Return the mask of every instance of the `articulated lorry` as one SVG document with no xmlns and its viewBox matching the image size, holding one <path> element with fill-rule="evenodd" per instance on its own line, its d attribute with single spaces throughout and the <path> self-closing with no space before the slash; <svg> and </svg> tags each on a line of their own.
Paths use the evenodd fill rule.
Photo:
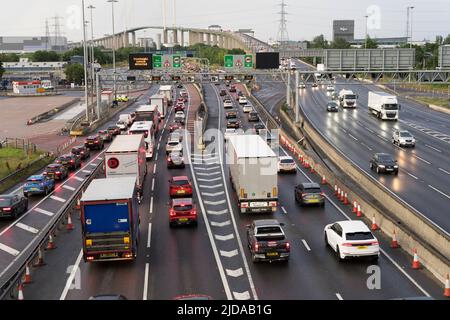
<svg viewBox="0 0 450 320">
<path fill-rule="evenodd" d="M 164 85 L 159 88 L 159 95 L 163 95 L 167 100 L 169 106 L 171 106 L 173 103 L 173 87 L 170 85 Z"/>
<path fill-rule="evenodd" d="M 166 98 L 166 96 L 161 94 L 157 94 L 152 96 L 151 96 L 149 100 L 149 104 L 157 106 L 159 113 L 159 117 L 162 119 L 164 119 L 167 113 L 168 105 L 168 98 Z"/>
<path fill-rule="evenodd" d="M 383 120 L 393 120 L 397 121 L 399 117 L 399 112 L 400 106 L 398 102 L 397 96 L 387 93 L 379 91 L 374 92 L 370 91 L 368 95 L 368 106 L 369 112 L 375 114 L 379 118 Z"/>
<path fill-rule="evenodd" d="M 344 108 L 356 108 L 358 96 L 355 94 L 354 94 L 352 90 L 344 89 L 342 89 L 339 93 L 338 98 L 340 106 Z"/>
<path fill-rule="evenodd" d="M 276 212 L 278 203 L 278 179 L 277 175 L 278 159 L 276 155 L 263 139 L 258 135 L 237 135 L 228 137 L 227 152 L 227 162 L 229 165 L 229 175 L 232 186 L 237 195 L 239 208 L 241 213 L 252 212 Z"/>
<path fill-rule="evenodd" d="M 121 177 L 117 178 L 96 179 L 92 181 L 84 193 L 80 201 L 82 230 L 82 237 L 83 257 L 85 262 L 123 260 L 135 260 L 137 253 L 139 234 L 139 215 L 137 199 L 136 177 Z"/>
</svg>

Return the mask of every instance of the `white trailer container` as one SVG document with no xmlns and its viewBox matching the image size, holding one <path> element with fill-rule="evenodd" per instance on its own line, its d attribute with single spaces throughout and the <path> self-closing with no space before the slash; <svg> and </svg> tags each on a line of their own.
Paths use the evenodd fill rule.
<svg viewBox="0 0 450 320">
<path fill-rule="evenodd" d="M 373 113 L 379 118 L 385 120 L 393 120 L 397 121 L 399 117 L 399 111 L 400 105 L 399 107 L 397 96 L 384 92 L 378 91 L 374 92 L 370 91 L 368 95 L 368 104 L 369 112 Z"/>
<path fill-rule="evenodd" d="M 153 159 L 153 155 L 155 146 L 155 141 L 154 128 L 153 121 L 136 121 L 138 122 L 134 122 L 130 129 L 128 131 L 130 135 L 144 135 L 144 139 L 146 151 L 146 156 L 147 160 Z"/>
<path fill-rule="evenodd" d="M 171 106 L 173 103 L 173 89 L 172 85 L 162 85 L 159 90 L 159 94 L 165 96 L 167 100 L 169 106 Z"/>
<path fill-rule="evenodd" d="M 229 166 L 229 171 L 231 184 L 237 195 L 238 203 L 241 213 L 252 212 L 273 212 L 277 210 L 278 200 L 278 180 L 277 171 L 278 159 L 276 155 L 263 139 L 258 135 L 238 135 L 229 137 L 227 149 L 227 162 Z"/>
<path fill-rule="evenodd" d="M 147 172 L 146 155 L 146 148 L 143 134 L 136 135 L 120 135 L 115 138 L 105 153 L 105 174 L 107 178 L 114 177 L 131 176 L 135 176 L 137 188 L 139 195 L 139 199 L 142 199 L 143 186 Z"/>
<path fill-rule="evenodd" d="M 167 112 L 168 104 L 168 100 L 165 95 L 157 94 L 150 97 L 149 102 L 150 105 L 154 105 L 158 106 L 158 109 L 160 114 L 160 118 L 163 119 L 164 119 Z"/>
<path fill-rule="evenodd" d="M 344 108 L 356 108 L 358 96 L 351 90 L 346 89 L 342 89 L 339 93 L 338 99 L 339 101 L 340 106 Z"/>
</svg>

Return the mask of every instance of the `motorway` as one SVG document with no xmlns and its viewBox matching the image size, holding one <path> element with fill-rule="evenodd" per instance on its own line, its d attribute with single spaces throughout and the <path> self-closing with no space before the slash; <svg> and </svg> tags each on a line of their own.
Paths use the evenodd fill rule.
<svg viewBox="0 0 450 320">
<path fill-rule="evenodd" d="M 204 155 L 185 147 L 185 159 L 192 158 L 193 162 L 184 169 L 170 170 L 166 169 L 164 145 L 167 139 L 166 120 L 157 139 L 158 144 L 155 159 L 149 162 L 145 185 L 144 200 L 140 208 L 141 219 L 138 258 L 133 262 L 85 263 L 81 258 L 81 230 L 79 218 L 75 218 L 75 231 L 59 233 L 57 240 L 58 249 L 45 253 L 46 266 L 33 270 L 33 283 L 25 287 L 25 299 L 86 299 L 93 295 L 111 293 L 124 295 L 130 299 L 172 299 L 176 296 L 186 294 L 206 294 L 215 299 L 384 299 L 430 295 L 439 298 L 442 294 L 441 286 L 426 270 L 412 271 L 410 257 L 403 251 L 389 249 L 389 240 L 381 233 L 376 233 L 383 251 L 378 263 L 381 272 L 380 289 L 370 290 L 366 285 L 370 263 L 358 260 L 338 263 L 332 251 L 324 246 L 323 229 L 326 224 L 348 218 L 352 213 L 332 197 L 332 190 L 324 189 L 327 196 L 327 202 L 324 208 L 300 208 L 294 201 L 293 188 L 296 183 L 318 179 L 299 167 L 296 175 L 279 175 L 280 207 L 273 215 L 243 215 L 238 212 L 234 194 L 229 183 L 228 169 L 224 161 L 225 146 L 221 134 L 226 126 L 222 99 L 218 94 L 220 87 L 204 83 L 205 100 L 209 113 L 207 137 L 207 151 Z M 291 260 L 287 263 L 252 263 L 246 244 L 246 227 L 253 219 L 273 217 L 284 223 L 287 236 L 291 243 Z M 167 215 L 168 189 L 167 181 L 171 175 L 187 175 L 194 180 L 196 201 L 201 215 L 197 228 L 169 228 Z M 157 90 L 156 85 L 134 105 L 123 113 L 130 112 Z M 190 103 L 199 103 L 199 98 L 194 88 L 189 84 Z M 234 99 L 244 130 L 251 127 Z M 68 280 L 70 273 L 76 280 L 73 288 Z"/>
</svg>

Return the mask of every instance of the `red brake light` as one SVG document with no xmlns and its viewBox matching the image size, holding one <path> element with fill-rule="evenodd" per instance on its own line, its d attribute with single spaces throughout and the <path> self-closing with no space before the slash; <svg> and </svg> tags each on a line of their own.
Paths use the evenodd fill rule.
<svg viewBox="0 0 450 320">
<path fill-rule="evenodd" d="M 377 241 L 370 243 L 370 245 L 379 245 L 379 242 Z"/>
<path fill-rule="evenodd" d="M 62 173 L 60 171 L 56 171 L 55 174 L 60 175 Z"/>
<path fill-rule="evenodd" d="M 171 215 L 169 216 L 173 216 L 172 217 L 176 215 L 175 211 L 171 208 L 169 214 Z"/>
<path fill-rule="evenodd" d="M 70 163 L 74 163 L 74 160 L 70 160 Z"/>
<path fill-rule="evenodd" d="M 344 243 L 342 244 L 341 245 L 341 246 L 348 247 L 352 247 L 352 244 L 350 243 Z"/>
<path fill-rule="evenodd" d="M 259 244 L 260 243 L 256 242 L 254 244 L 254 251 L 257 252 L 258 252 L 259 248 Z"/>
<path fill-rule="evenodd" d="M 12 210 L 12 208 L 11 207 L 10 207 L 3 208 L 3 211 L 7 211 L 8 212 Z"/>
<path fill-rule="evenodd" d="M 288 241 L 285 245 L 287 251 L 288 250 L 289 252 L 290 248 L 290 244 Z"/>
</svg>

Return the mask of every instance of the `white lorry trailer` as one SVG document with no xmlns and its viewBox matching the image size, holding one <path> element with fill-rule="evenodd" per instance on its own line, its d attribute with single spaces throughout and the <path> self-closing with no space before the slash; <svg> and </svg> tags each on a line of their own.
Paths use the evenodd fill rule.
<svg viewBox="0 0 450 320">
<path fill-rule="evenodd" d="M 147 172 L 146 155 L 146 148 L 143 134 L 138 134 L 136 135 L 120 135 L 115 138 L 105 153 L 105 172 L 106 178 L 126 176 L 136 176 L 136 182 L 137 190 L 140 202 L 142 200 L 143 192 L 143 186 Z"/>
<path fill-rule="evenodd" d="M 399 117 L 399 110 L 400 106 L 398 102 L 397 96 L 387 93 L 379 91 L 374 92 L 370 91 L 368 95 L 368 106 L 369 112 L 375 114 L 379 118 L 383 120 L 393 120 L 397 121 Z"/>
<path fill-rule="evenodd" d="M 167 113 L 168 105 L 168 100 L 165 95 L 159 94 L 157 94 L 150 97 L 149 102 L 150 105 L 155 105 L 158 107 L 159 115 L 161 119 L 164 119 Z"/>
<path fill-rule="evenodd" d="M 351 90 L 346 89 L 342 89 L 339 93 L 338 98 L 340 106 L 344 108 L 356 108 L 358 96 Z"/>
<path fill-rule="evenodd" d="M 172 85 L 164 85 L 159 87 L 159 94 L 165 96 L 167 100 L 169 106 L 171 106 L 173 103 L 173 89 Z"/>
<path fill-rule="evenodd" d="M 228 137 L 227 156 L 227 162 L 229 165 L 229 175 L 233 190 L 237 193 L 238 204 L 241 213 L 252 212 L 276 212 L 278 203 L 278 178 L 277 174 L 278 164 L 278 157 L 267 144 L 259 135 L 237 135 Z"/>
</svg>

